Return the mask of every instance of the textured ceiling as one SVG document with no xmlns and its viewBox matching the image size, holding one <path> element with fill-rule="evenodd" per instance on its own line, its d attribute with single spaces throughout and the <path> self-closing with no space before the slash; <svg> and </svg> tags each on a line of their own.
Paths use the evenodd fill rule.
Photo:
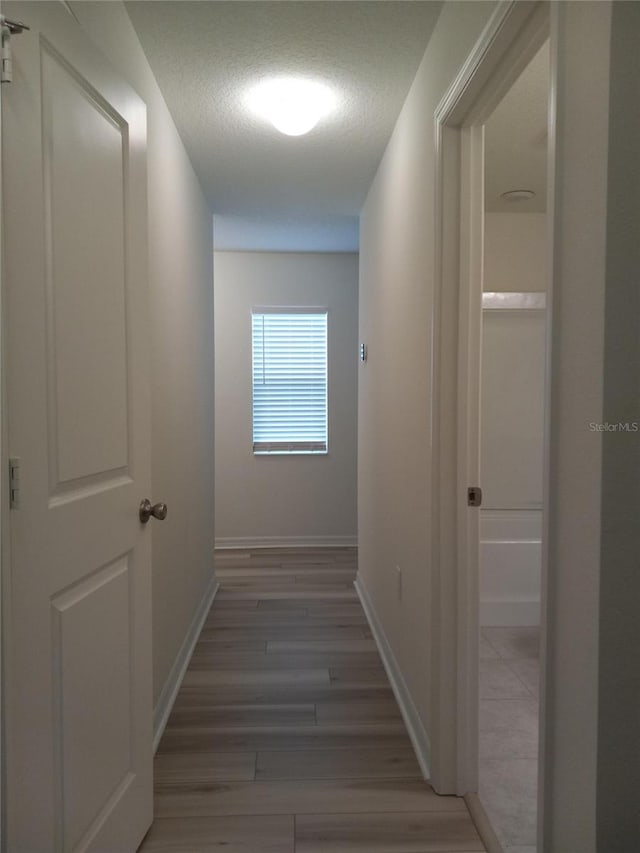
<svg viewBox="0 0 640 853">
<path fill-rule="evenodd" d="M 126 7 L 190 155 L 215 216 L 218 248 L 268 248 L 357 249 L 357 217 L 440 11 L 441 3 L 399 0 L 364 2 L 295 2 L 233 2 L 173 2 L 126 2 Z M 286 137 L 248 113 L 241 102 L 246 89 L 266 75 L 294 74 L 320 79 L 334 88 L 340 99 L 338 110 L 305 137 Z"/>
<path fill-rule="evenodd" d="M 546 208 L 547 152 L 547 121 L 549 78 L 549 47 L 547 41 L 514 84 L 488 120 L 485 130 L 485 208 L 491 212 L 544 212 Z M 500 198 L 502 193 L 517 189 L 531 189 L 537 194 L 529 201 L 510 202 Z"/>
</svg>

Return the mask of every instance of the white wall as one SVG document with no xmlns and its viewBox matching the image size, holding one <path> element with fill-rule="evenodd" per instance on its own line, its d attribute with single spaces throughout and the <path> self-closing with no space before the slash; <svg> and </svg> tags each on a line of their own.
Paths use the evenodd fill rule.
<svg viewBox="0 0 640 853">
<path fill-rule="evenodd" d="M 481 480 L 483 491 L 483 507 L 490 509 L 540 509 L 542 504 L 544 386 L 545 372 L 545 311 L 526 309 L 514 311 L 484 309 L 483 314 L 481 393 Z"/>
<path fill-rule="evenodd" d="M 216 365 L 216 541 L 218 545 L 315 544 L 356 544 L 357 382 L 358 348 L 358 255 L 351 254 L 215 252 Z M 328 307 L 328 386 L 329 454 L 314 456 L 254 456 L 252 449 L 251 308 L 268 305 L 307 305 Z"/>
<path fill-rule="evenodd" d="M 540 613 L 543 457 L 545 354 L 545 312 L 533 309 L 512 310 L 484 309 L 483 316 L 480 446 L 480 480 L 483 490 L 483 506 L 480 512 L 480 562 L 479 569 L 480 625 L 533 625 L 539 623 Z"/>
<path fill-rule="evenodd" d="M 442 12 L 365 202 L 361 217 L 360 270 L 360 340 L 368 344 L 370 358 L 359 374 L 358 528 L 359 542 L 359 578 L 389 644 L 418 716 L 428 736 L 438 724 L 434 719 L 437 698 L 432 694 L 431 637 L 431 504 L 432 476 L 431 385 L 433 336 L 434 204 L 434 111 L 477 40 L 494 7 L 494 3 L 444 3 Z M 395 566 L 401 568 L 402 584 L 398 584 Z"/>
<path fill-rule="evenodd" d="M 480 621 L 481 625 L 532 625 L 540 622 L 545 351 L 545 311 L 528 308 L 513 310 L 484 308 L 482 338 L 480 481 L 483 489 L 483 507 L 480 513 L 480 569 L 479 573 Z M 485 218 L 484 268 L 484 290 L 501 292 L 546 291 L 548 273 L 547 218 L 545 213 L 486 213 Z"/>
<path fill-rule="evenodd" d="M 553 209 L 552 374 L 548 415 L 550 479 L 544 498 L 546 512 L 543 563 L 544 623 L 541 764 L 540 850 L 550 853 L 593 853 L 598 849 L 626 853 L 640 844 L 637 809 L 639 724 L 637 680 L 639 665 L 638 574 L 638 444 L 617 444 L 615 434 L 604 436 L 588 429 L 591 422 L 638 417 L 638 220 L 638 53 L 632 48 L 640 36 L 638 4 L 604 2 L 551 4 L 551 50 L 556 111 Z M 433 267 L 433 111 L 443 90 L 468 53 L 488 13 L 482 4 L 447 3 L 367 199 L 361 221 L 361 339 L 370 342 L 370 362 L 360 378 L 359 510 L 360 574 L 427 731 L 434 727 L 429 675 L 429 507 L 430 471 L 429 388 L 431 340 L 431 278 Z M 394 580 L 394 562 L 405 568 L 404 596 L 399 601 Z M 609 142 L 613 153 L 607 186 Z M 612 5 L 615 28 L 611 42 Z"/>
<path fill-rule="evenodd" d="M 72 8 L 84 29 L 144 100 L 148 109 L 148 170 L 152 392 L 152 499 L 166 501 L 170 510 L 166 521 L 152 525 L 152 547 L 154 702 L 161 696 L 195 613 L 212 581 L 214 493 L 213 418 L 214 410 L 213 291 L 211 215 L 180 138 L 122 3 L 72 3 Z"/>
<path fill-rule="evenodd" d="M 545 781 L 543 848 L 551 853 L 573 850 L 624 853 L 640 848 L 640 820 L 636 803 L 640 777 L 640 718 L 638 682 L 640 667 L 639 572 L 640 460 L 637 433 L 591 431 L 590 423 L 640 422 L 639 270 L 640 173 L 638 167 L 640 128 L 638 117 L 640 69 L 636 46 L 640 38 L 640 8 L 637 3 L 557 3 L 553 8 L 556 39 L 551 48 L 557 63 L 558 134 L 553 312 L 553 375 L 550 425 L 551 475 L 549 494 L 547 593 L 548 644 L 542 767 Z"/>
<path fill-rule="evenodd" d="M 483 287 L 485 291 L 512 292 L 545 291 L 548 274 L 547 261 L 547 217 L 545 213 L 485 213 L 484 276 Z"/>
<path fill-rule="evenodd" d="M 603 342 L 604 332 L 610 36 L 611 3 L 552 3 L 551 55 L 557 70 L 553 274 L 551 310 L 552 318 L 552 365 L 549 419 L 550 483 L 544 499 L 547 510 L 543 582 L 546 586 L 546 606 L 542 618 L 546 626 L 541 767 L 544 790 L 540 805 L 543 824 L 541 846 L 545 853 L 565 853 L 570 850 L 592 853 L 596 850 L 596 799 L 598 768 L 598 660 L 601 553 L 602 434 L 588 430 L 589 422 L 603 420 Z M 633 847 L 612 848 L 605 844 L 600 850 L 627 850 Z"/>
</svg>

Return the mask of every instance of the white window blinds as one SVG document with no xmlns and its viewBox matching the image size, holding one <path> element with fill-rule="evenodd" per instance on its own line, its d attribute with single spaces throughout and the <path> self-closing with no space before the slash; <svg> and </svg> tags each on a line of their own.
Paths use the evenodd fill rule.
<svg viewBox="0 0 640 853">
<path fill-rule="evenodd" d="M 254 309 L 252 317 L 253 385 L 253 453 L 310 453 L 327 452 L 327 309 L 279 309 Z"/>
</svg>

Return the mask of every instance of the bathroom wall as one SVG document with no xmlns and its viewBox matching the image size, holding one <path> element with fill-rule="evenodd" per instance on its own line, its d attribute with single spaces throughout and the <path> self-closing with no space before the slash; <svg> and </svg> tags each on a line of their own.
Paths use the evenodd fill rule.
<svg viewBox="0 0 640 853">
<path fill-rule="evenodd" d="M 546 215 L 537 213 L 487 213 L 485 219 L 484 291 L 512 294 L 508 309 L 499 300 L 489 303 L 485 292 L 482 347 L 480 480 L 483 490 L 483 505 L 480 516 L 480 624 L 485 625 L 535 625 L 540 620 L 545 336 L 545 310 L 531 305 L 544 304 L 547 260 Z M 518 293 L 537 293 L 537 300 L 518 299 Z"/>
</svg>

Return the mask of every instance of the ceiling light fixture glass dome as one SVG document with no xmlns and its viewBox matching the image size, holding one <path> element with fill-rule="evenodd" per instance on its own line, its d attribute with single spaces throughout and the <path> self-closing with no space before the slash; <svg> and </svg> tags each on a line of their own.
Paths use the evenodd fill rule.
<svg viewBox="0 0 640 853">
<path fill-rule="evenodd" d="M 295 136 L 304 135 L 313 129 L 321 119 L 330 113 L 335 107 L 337 98 L 329 87 L 322 83 L 302 78 L 288 77 L 279 77 L 263 80 L 251 89 L 246 96 L 246 104 L 252 112 L 270 121 L 277 130 L 286 135 Z"/>
</svg>

